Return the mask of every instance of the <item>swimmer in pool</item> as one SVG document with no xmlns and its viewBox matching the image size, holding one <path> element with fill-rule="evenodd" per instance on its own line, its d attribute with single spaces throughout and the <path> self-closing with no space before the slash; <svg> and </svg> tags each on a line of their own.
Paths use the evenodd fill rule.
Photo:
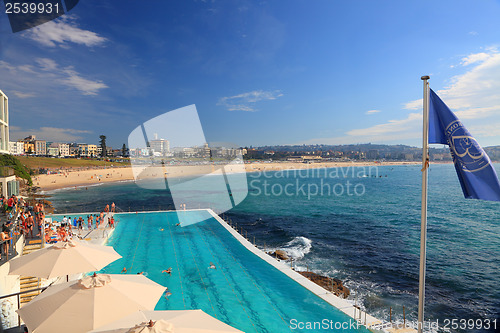
<svg viewBox="0 0 500 333">
<path fill-rule="evenodd" d="M 124 267 L 121 272 L 124 273 L 128 272 L 127 271 L 126 267 Z"/>
<path fill-rule="evenodd" d="M 209 270 L 210 269 L 216 269 L 216 266 L 212 263 L 214 262 L 210 262 Z"/>
<path fill-rule="evenodd" d="M 162 273 L 169 273 L 167 274 L 171 275 L 172 269 L 171 267 L 166 270 L 163 270 Z"/>
</svg>

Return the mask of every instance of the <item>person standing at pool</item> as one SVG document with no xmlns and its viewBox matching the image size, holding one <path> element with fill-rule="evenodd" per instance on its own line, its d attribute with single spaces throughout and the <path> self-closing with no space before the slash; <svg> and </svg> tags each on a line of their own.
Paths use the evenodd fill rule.
<svg viewBox="0 0 500 333">
<path fill-rule="evenodd" d="M 9 246 L 9 242 L 12 238 L 9 236 L 8 232 L 6 232 L 2 230 L 0 233 L 0 243 L 2 243 L 2 250 L 8 255 Z M 1 252 L 0 254 L 0 260 L 1 258 Z"/>
<path fill-rule="evenodd" d="M 31 213 L 28 213 L 28 216 L 26 220 L 27 228 L 26 234 L 29 230 L 30 233 L 30 237 L 33 238 L 33 227 L 34 223 L 33 216 L 31 216 Z"/>
<path fill-rule="evenodd" d="M 115 210 L 115 204 L 113 201 L 111 207 L 111 212 L 113 212 L 114 214 Z"/>
</svg>

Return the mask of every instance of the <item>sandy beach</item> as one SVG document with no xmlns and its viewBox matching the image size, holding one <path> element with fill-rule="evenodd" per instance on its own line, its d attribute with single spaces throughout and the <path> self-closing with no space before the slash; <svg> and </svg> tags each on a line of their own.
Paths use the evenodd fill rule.
<svg viewBox="0 0 500 333">
<path fill-rule="evenodd" d="M 127 167 L 117 167 L 101 169 L 75 170 L 67 169 L 59 173 L 44 175 L 38 175 L 33 178 L 34 185 L 40 187 L 43 191 L 72 187 L 89 186 L 104 183 L 135 180 L 133 167 Z M 233 165 L 226 169 L 227 172 L 257 172 L 302 169 L 333 168 L 334 167 L 363 167 L 376 166 L 399 165 L 416 165 L 420 162 L 385 162 L 381 163 L 369 162 L 326 162 L 306 164 L 305 163 L 283 162 L 274 162 L 272 163 L 246 163 L 243 170 L 243 165 Z M 168 177 L 179 177 L 192 176 L 215 172 L 223 166 L 221 165 L 191 165 L 187 166 L 170 166 L 163 168 L 159 167 L 155 168 L 149 168 L 137 176 L 142 179 L 159 177 L 162 174 Z"/>
</svg>

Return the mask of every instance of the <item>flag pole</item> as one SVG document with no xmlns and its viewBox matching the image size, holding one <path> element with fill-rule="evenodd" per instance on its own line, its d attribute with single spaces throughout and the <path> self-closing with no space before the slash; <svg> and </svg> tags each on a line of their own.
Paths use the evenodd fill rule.
<svg viewBox="0 0 500 333">
<path fill-rule="evenodd" d="M 429 162 L 428 147 L 429 123 L 429 89 L 428 80 L 431 78 L 428 76 L 422 76 L 423 84 L 423 142 L 422 165 L 422 188 L 421 211 L 421 225 L 420 248 L 420 261 L 419 284 L 418 318 L 418 333 L 423 333 L 424 313 L 425 285 L 426 257 L 427 222 L 427 195 L 428 173 Z"/>
</svg>

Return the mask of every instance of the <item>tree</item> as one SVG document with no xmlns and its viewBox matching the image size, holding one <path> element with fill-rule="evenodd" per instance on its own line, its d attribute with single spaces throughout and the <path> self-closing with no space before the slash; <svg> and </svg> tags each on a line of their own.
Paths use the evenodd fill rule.
<svg viewBox="0 0 500 333">
<path fill-rule="evenodd" d="M 121 154 L 122 152 L 122 157 L 126 157 L 127 155 L 127 150 L 125 142 L 122 147 L 122 151 Z"/>
<path fill-rule="evenodd" d="M 105 135 L 101 135 L 99 136 L 100 140 L 100 146 L 102 150 L 101 155 L 101 157 L 106 157 L 107 153 L 106 144 L 106 137 Z"/>
</svg>

